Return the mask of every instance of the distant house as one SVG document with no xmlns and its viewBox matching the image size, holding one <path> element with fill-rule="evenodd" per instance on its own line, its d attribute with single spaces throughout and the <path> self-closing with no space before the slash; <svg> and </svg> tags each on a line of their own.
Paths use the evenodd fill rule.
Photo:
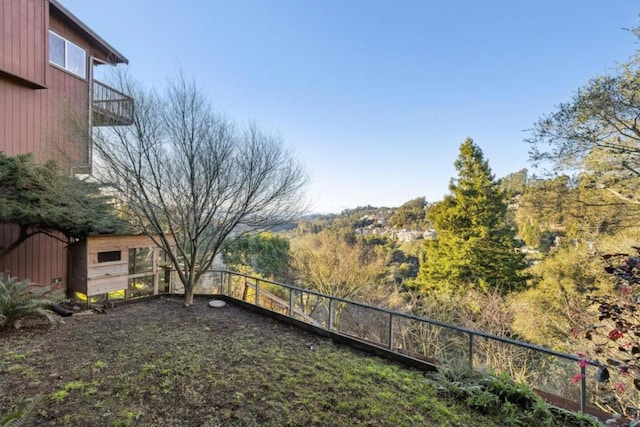
<svg viewBox="0 0 640 427">
<path fill-rule="evenodd" d="M 398 231 L 396 237 L 399 242 L 410 242 L 419 239 L 423 238 L 423 231 L 401 229 L 403 230 Z"/>
<path fill-rule="evenodd" d="M 133 99 L 94 79 L 94 68 L 104 64 L 128 64 L 126 58 L 55 0 L 0 0 L 0 150 L 9 156 L 32 152 L 38 161 L 55 160 L 70 174 L 89 173 L 92 167 L 91 130 L 92 126 L 114 126 L 131 124 L 133 111 Z M 28 240 L 10 254 L 0 260 L 0 272 L 43 285 L 67 286 L 67 243 L 40 234 Z M 8 247 L 17 237 L 18 227 L 0 224 L 0 247 Z"/>
</svg>

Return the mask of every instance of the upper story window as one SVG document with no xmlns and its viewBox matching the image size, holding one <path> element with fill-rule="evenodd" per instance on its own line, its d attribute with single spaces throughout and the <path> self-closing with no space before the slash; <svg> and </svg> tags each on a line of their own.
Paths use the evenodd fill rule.
<svg viewBox="0 0 640 427">
<path fill-rule="evenodd" d="M 82 78 L 86 78 L 86 54 L 85 50 L 73 43 L 65 39 L 52 31 L 49 31 L 49 57 L 50 63 L 54 64 Z"/>
</svg>

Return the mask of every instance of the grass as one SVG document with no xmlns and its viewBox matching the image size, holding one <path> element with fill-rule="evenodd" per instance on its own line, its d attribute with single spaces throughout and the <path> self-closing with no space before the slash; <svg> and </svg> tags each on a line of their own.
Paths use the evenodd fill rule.
<svg viewBox="0 0 640 427">
<path fill-rule="evenodd" d="M 432 381 L 427 381 L 423 373 L 349 348 L 231 305 L 221 309 L 210 309 L 202 299 L 190 308 L 183 308 L 179 299 L 163 298 L 114 308 L 109 313 L 70 317 L 64 325 L 49 330 L 39 324 L 26 325 L 21 331 L 7 330 L 0 334 L 0 416 L 22 406 L 32 398 L 38 398 L 32 419 L 33 425 L 180 426 L 284 426 L 288 425 L 323 426 L 375 425 L 380 426 L 477 426 L 510 425 L 504 413 L 484 414 L 461 401 L 439 393 Z M 318 342 L 312 351 L 311 342 Z"/>
</svg>

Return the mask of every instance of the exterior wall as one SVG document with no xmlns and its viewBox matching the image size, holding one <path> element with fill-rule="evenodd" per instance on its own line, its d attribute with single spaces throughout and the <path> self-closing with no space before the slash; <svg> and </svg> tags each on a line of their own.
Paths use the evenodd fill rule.
<svg viewBox="0 0 640 427">
<path fill-rule="evenodd" d="M 91 77 L 90 60 L 95 57 L 98 61 L 109 62 L 111 58 L 104 50 L 89 40 L 78 27 L 55 11 L 54 7 L 50 8 L 48 0 L 0 0 L 0 92 L 0 150 L 9 156 L 33 152 L 39 161 L 54 159 L 68 172 L 86 172 L 90 163 L 88 141 L 89 111 L 89 84 Z M 48 49 L 49 29 L 84 49 L 86 53 L 87 78 L 83 79 L 50 63 Z M 71 129 L 70 121 L 83 131 Z M 39 89 L 34 84 L 43 85 Z"/>
<path fill-rule="evenodd" d="M 12 79 L 6 75 L 0 76 L 0 150 L 9 156 L 33 152 L 38 161 L 55 160 L 66 170 L 72 173 L 72 168 L 78 169 L 89 164 L 87 139 L 70 129 L 72 121 L 80 128 L 88 129 L 89 101 L 89 80 L 80 78 L 48 63 L 48 28 L 44 29 L 46 40 L 44 49 L 33 49 L 41 55 L 38 60 L 46 71 L 44 81 L 45 89 L 39 89 L 27 86 L 24 82 Z M 78 36 L 72 37 L 73 31 L 59 19 L 52 16 L 47 22 L 53 30 L 77 44 L 90 52 L 90 44 L 81 42 Z M 18 58 L 4 58 L 5 63 L 10 62 L 14 71 L 21 72 L 16 76 L 27 79 L 31 68 L 39 69 L 41 65 L 30 67 L 31 58 L 19 56 Z M 4 50 L 3 54 L 16 55 L 15 50 Z M 33 18 L 28 15 L 19 15 L 20 19 Z M 33 0 L 24 1 L 20 3 L 33 3 Z M 47 9 L 48 2 L 44 2 L 43 8 Z M 19 28 L 19 23 L 15 23 L 13 28 Z M 29 23 L 23 23 L 23 27 L 29 27 Z M 12 2 L 17 0 L 1 0 Z"/>
<path fill-rule="evenodd" d="M 50 65 L 48 58 L 48 26 L 59 32 L 69 33 L 62 22 L 54 18 L 49 19 L 49 3 L 45 0 L 2 0 L 3 18 L 1 63 L 4 70 L 20 78 L 42 83 L 47 89 L 37 89 L 6 75 L 0 75 L 0 150 L 9 156 L 28 153 L 33 153 L 38 161 L 55 160 L 66 170 L 70 171 L 71 165 L 86 165 L 89 151 L 86 144 L 74 144 L 64 131 L 64 116 L 73 108 L 77 111 L 85 111 L 84 117 L 88 117 L 88 82 Z M 38 235 L 29 239 L 9 255 L 0 260 L 0 271 L 20 279 L 28 279 L 40 285 L 66 287 L 67 267 L 67 252 L 65 243 L 44 235 Z M 7 247 L 17 238 L 19 230 L 16 226 L 4 225 L 0 227 L 0 246 Z M 11 25 L 6 26 L 8 18 Z"/>
<path fill-rule="evenodd" d="M 47 37 L 48 3 L 41 0 L 1 0 L 0 5 L 0 70 L 40 85 L 45 85 L 46 63 L 41 60 L 47 56 Z"/>
<path fill-rule="evenodd" d="M 45 235 L 36 235 L 27 240 L 8 255 L 0 259 L 0 272 L 13 277 L 17 277 L 21 280 L 28 279 L 34 283 L 44 286 L 51 286 L 57 289 L 66 287 L 67 258 L 66 243 L 60 241 Z M 19 227 L 10 225 L 0 225 L 0 246 L 7 248 L 19 236 Z"/>
<path fill-rule="evenodd" d="M 111 59 L 107 50 L 72 17 L 67 16 L 48 0 L 0 0 L 0 151 L 9 156 L 28 153 L 33 153 L 37 161 L 56 160 L 66 173 L 86 173 L 90 164 L 90 152 L 88 137 L 90 106 L 91 57 L 107 62 Z M 38 235 L 29 239 L 9 255 L 0 260 L 0 272 L 43 285 L 67 286 L 67 253 L 66 244 L 45 235 Z M 87 66 L 86 80 L 49 63 L 49 29 L 86 50 Z M 0 247 L 8 247 L 18 236 L 18 227 L 0 224 Z M 83 131 L 69 131 L 71 120 Z"/>
</svg>

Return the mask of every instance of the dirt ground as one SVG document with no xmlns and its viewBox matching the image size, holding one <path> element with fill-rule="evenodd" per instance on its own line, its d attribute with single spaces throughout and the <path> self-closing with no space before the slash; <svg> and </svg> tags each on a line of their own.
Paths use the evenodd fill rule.
<svg viewBox="0 0 640 427">
<path fill-rule="evenodd" d="M 495 425 L 496 420 L 480 415 L 461 405 L 439 398 L 422 373 L 349 348 L 231 304 L 219 309 L 209 307 L 206 300 L 197 300 L 193 306 L 185 309 L 180 298 L 162 297 L 113 308 L 104 314 L 80 314 L 65 319 L 65 324 L 51 328 L 42 320 L 25 321 L 22 330 L 7 329 L 0 332 L 0 418 L 30 400 L 36 399 L 30 425 L 81 426 L 118 426 L 315 425 L 319 426 L 334 425 Z"/>
</svg>

